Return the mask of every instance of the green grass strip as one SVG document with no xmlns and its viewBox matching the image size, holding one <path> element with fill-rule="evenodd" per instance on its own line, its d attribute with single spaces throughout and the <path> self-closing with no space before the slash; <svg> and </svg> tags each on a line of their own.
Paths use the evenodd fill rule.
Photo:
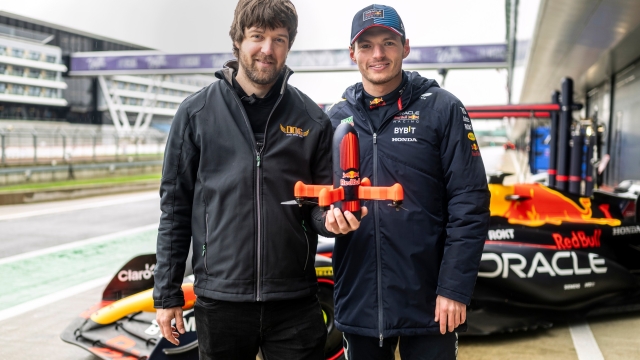
<svg viewBox="0 0 640 360">
<path fill-rule="evenodd" d="M 157 173 L 153 173 L 151 174 L 146 174 L 118 177 L 99 178 L 91 179 L 68 180 L 52 182 L 32 183 L 23 184 L 0 187 L 0 192 L 17 191 L 40 190 L 56 189 L 57 188 L 77 186 L 98 185 L 121 184 L 132 182 L 147 180 L 161 180 L 161 174 Z"/>
<path fill-rule="evenodd" d="M 157 230 L 148 230 L 133 234 L 127 235 L 97 243 L 82 245 L 75 248 L 62 250 L 0 265 L 0 310 L 4 309 L 66 289 L 79 284 L 109 275 L 113 275 L 129 260 L 135 256 L 143 254 L 155 253 L 156 248 Z"/>
</svg>

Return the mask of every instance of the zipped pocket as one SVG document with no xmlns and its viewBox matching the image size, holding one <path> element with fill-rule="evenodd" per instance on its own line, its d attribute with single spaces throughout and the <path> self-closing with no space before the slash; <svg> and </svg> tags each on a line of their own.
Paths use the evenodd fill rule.
<svg viewBox="0 0 640 360">
<path fill-rule="evenodd" d="M 208 217 L 208 213 L 206 213 L 205 218 L 205 238 L 203 243 L 202 252 L 205 270 L 208 275 L 207 257 L 206 250 L 209 234 Z"/>
</svg>

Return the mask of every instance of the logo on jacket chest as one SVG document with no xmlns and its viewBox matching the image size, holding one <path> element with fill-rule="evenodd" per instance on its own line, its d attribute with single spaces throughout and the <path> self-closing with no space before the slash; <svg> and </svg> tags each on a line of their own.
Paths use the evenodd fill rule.
<svg viewBox="0 0 640 360">
<path fill-rule="evenodd" d="M 420 111 L 404 111 L 399 113 L 393 117 L 393 122 L 394 124 L 403 123 L 419 123 L 420 115 Z"/>
<path fill-rule="evenodd" d="M 394 134 L 415 134 L 416 127 L 414 126 L 407 126 L 405 127 L 395 127 L 394 130 Z"/>
<path fill-rule="evenodd" d="M 282 132 L 286 134 L 286 136 L 293 136 L 302 138 L 306 137 L 309 133 L 311 129 L 304 131 L 303 129 L 293 126 L 284 126 L 280 123 L 280 128 Z"/>
</svg>

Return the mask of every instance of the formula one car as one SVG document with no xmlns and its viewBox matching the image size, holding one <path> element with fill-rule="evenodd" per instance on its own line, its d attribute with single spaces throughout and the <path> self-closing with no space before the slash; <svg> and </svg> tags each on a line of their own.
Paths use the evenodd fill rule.
<svg viewBox="0 0 640 360">
<path fill-rule="evenodd" d="M 592 197 L 582 197 L 555 190 L 538 183 L 507 186 L 501 183 L 506 174 L 497 174 L 490 179 L 491 203 L 491 222 L 481 260 L 477 283 L 468 314 L 468 335 L 483 335 L 551 327 L 554 322 L 579 317 L 640 310 L 640 202 L 637 194 L 595 191 Z M 197 339 L 192 307 L 195 301 L 191 276 L 185 277 L 183 288 L 186 297 L 185 318 L 187 333 L 181 336 L 181 345 L 177 347 L 160 337 L 155 318 L 151 293 L 155 254 L 135 257 L 121 269 L 104 291 L 102 301 L 83 313 L 67 327 L 61 336 L 64 341 L 80 346 L 103 359 L 198 359 Z M 321 243 L 318 247 L 315 265 L 319 283 L 319 298 L 325 317 L 328 335 L 325 351 L 327 359 L 335 360 L 343 357 L 341 333 L 335 328 L 333 321 L 333 274 L 331 263 L 333 243 Z"/>
<path fill-rule="evenodd" d="M 175 346 L 161 336 L 160 330 L 155 318 L 155 310 L 153 306 L 152 291 L 154 283 L 152 276 L 156 261 L 155 253 L 135 257 L 120 269 L 104 290 L 101 301 L 82 313 L 61 334 L 62 340 L 81 347 L 102 359 L 109 360 L 117 359 L 138 360 L 194 360 L 199 359 L 196 326 L 193 309 L 196 297 L 193 290 L 193 277 L 191 269 L 187 269 L 182 287 L 185 296 L 184 319 L 186 333 L 180 336 L 180 346 Z M 317 254 L 315 264 L 319 285 L 318 297 L 323 312 L 328 334 L 325 346 L 325 359 L 330 360 L 343 359 L 342 335 L 335 327 L 333 319 L 333 272 L 330 258 Z M 326 252 L 328 248 L 321 246 L 322 251 Z"/>
<path fill-rule="evenodd" d="M 630 193 L 618 193 L 595 190 L 592 197 L 582 197 L 553 189 L 538 183 L 506 186 L 501 183 L 507 174 L 496 174 L 490 178 L 491 204 L 491 222 L 481 260 L 478 278 L 468 315 L 468 335 L 480 335 L 548 327 L 556 321 L 595 315 L 640 310 L 640 201 L 637 195 Z"/>
</svg>

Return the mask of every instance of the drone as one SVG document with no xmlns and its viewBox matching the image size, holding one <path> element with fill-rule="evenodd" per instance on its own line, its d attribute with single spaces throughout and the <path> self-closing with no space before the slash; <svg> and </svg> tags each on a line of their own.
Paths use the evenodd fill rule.
<svg viewBox="0 0 640 360">
<path fill-rule="evenodd" d="M 389 187 L 378 187 L 371 186 L 371 181 L 367 178 L 360 178 L 359 172 L 360 164 L 358 134 L 351 124 L 343 123 L 336 128 L 333 138 L 332 150 L 333 170 L 333 185 L 308 185 L 299 180 L 294 186 L 294 200 L 281 202 L 285 205 L 292 205 L 317 204 L 324 210 L 328 210 L 331 204 L 343 211 L 349 211 L 359 220 L 361 216 L 360 200 L 391 200 L 391 206 L 397 210 L 404 209 L 402 205 L 404 196 L 403 187 L 397 183 Z M 317 198 L 318 202 L 309 201 L 308 198 Z"/>
</svg>

